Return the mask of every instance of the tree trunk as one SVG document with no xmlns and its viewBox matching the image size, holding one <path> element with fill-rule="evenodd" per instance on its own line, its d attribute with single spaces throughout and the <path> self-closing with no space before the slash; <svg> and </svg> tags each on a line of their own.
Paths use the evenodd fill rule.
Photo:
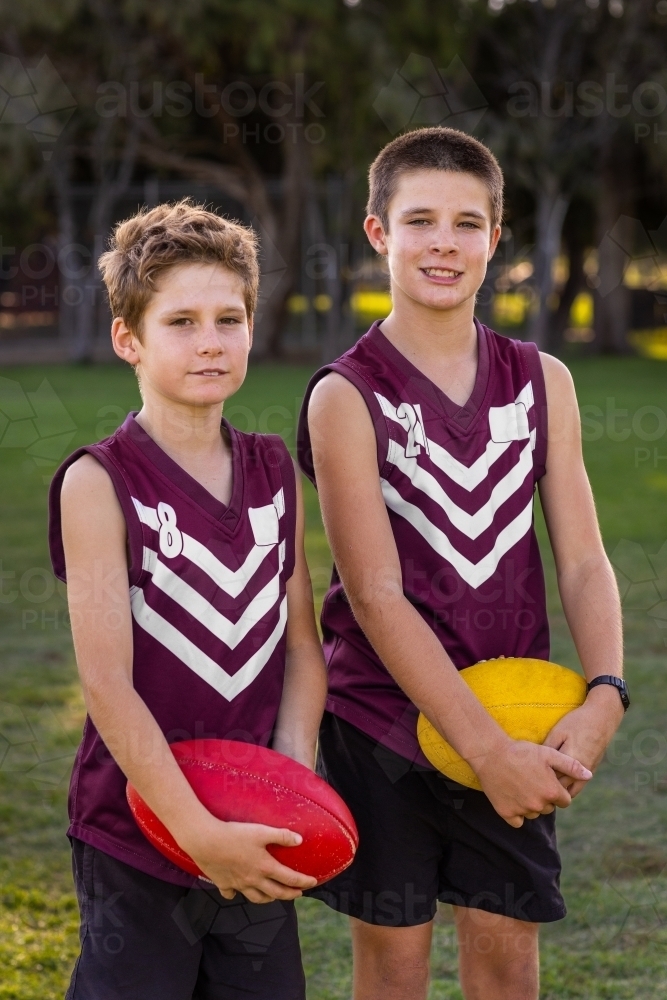
<svg viewBox="0 0 667 1000">
<path fill-rule="evenodd" d="M 347 273 L 349 269 L 349 238 L 353 207 L 353 176 L 349 172 L 341 178 L 330 178 L 327 183 L 327 194 L 331 234 L 335 239 L 332 257 L 335 273 L 329 278 L 330 284 L 327 290 L 333 302 L 332 307 L 327 314 L 327 324 L 322 346 L 322 364 L 335 360 L 349 345 L 354 327 L 354 318 L 350 308 L 345 308 L 350 295 L 350 282 Z"/>
<path fill-rule="evenodd" d="M 287 128 L 288 137 L 284 143 L 284 157 L 280 197 L 279 222 L 275 240 L 275 251 L 284 263 L 284 271 L 278 282 L 272 282 L 272 287 L 265 299 L 260 288 L 261 308 L 256 327 L 253 353 L 256 357 L 279 358 L 283 352 L 282 340 L 287 312 L 287 301 L 296 283 L 300 259 L 304 196 L 310 184 L 309 158 L 301 133 L 303 129 L 293 128 L 291 137 Z"/>
<path fill-rule="evenodd" d="M 76 310 L 74 336 L 72 343 L 71 359 L 77 363 L 85 364 L 93 362 L 103 304 L 103 285 L 97 262 L 102 251 L 111 227 L 114 206 L 127 188 L 132 178 L 137 156 L 139 130 L 135 120 L 131 120 L 123 135 L 122 153 L 118 165 L 114 164 L 112 149 L 114 145 L 114 122 L 110 119 L 103 119 L 92 140 L 91 151 L 96 167 L 96 185 L 88 216 L 88 241 L 92 251 L 92 266 L 88 279 L 82 287 L 83 297 Z"/>
<path fill-rule="evenodd" d="M 318 282 L 330 301 L 330 306 L 326 313 L 324 333 L 321 344 L 321 359 L 323 364 L 332 361 L 340 354 L 344 322 L 343 315 L 343 290 L 340 255 L 342 251 L 341 237 L 346 215 L 346 191 L 343 179 L 329 177 L 325 186 L 328 227 L 327 226 L 315 183 L 311 181 L 309 188 L 308 209 L 309 235 L 313 242 L 311 248 L 313 255 L 312 260 L 306 262 L 306 268 L 312 268 L 312 275 Z"/>
<path fill-rule="evenodd" d="M 586 288 L 586 277 L 583 270 L 584 258 L 584 248 L 579 240 L 568 240 L 567 245 L 569 264 L 569 271 L 568 278 L 561 294 L 557 311 L 552 315 L 546 347 L 550 353 L 557 354 L 561 352 L 563 341 L 563 335 L 568 326 L 571 308 L 577 295 Z"/>
<path fill-rule="evenodd" d="M 627 339 L 630 321 L 630 290 L 623 284 L 624 273 L 630 258 L 631 246 L 623 246 L 622 221 L 632 215 L 632 198 L 626 174 L 621 181 L 618 161 L 614 160 L 612 152 L 608 150 L 600 173 L 599 196 L 597 205 L 599 245 L 598 250 L 598 283 L 594 298 L 595 310 L 594 323 L 595 337 L 592 348 L 601 353 L 618 354 L 630 353 L 630 348 Z"/>
<path fill-rule="evenodd" d="M 144 141 L 140 144 L 139 152 L 143 161 L 155 167 L 174 170 L 185 176 L 215 184 L 229 196 L 242 204 L 260 237 L 260 294 L 255 320 L 252 356 L 257 359 L 280 356 L 287 308 L 287 300 L 294 286 L 299 267 L 303 198 L 310 172 L 308 155 L 303 135 L 303 122 L 290 115 L 282 121 L 285 130 L 283 166 L 276 206 L 270 195 L 270 184 L 236 133 L 229 142 L 226 130 L 235 123 L 219 104 L 211 110 L 211 116 L 221 133 L 231 163 L 222 163 L 186 155 L 168 148 L 156 125 L 148 120 L 142 122 Z M 185 72 L 195 89 L 202 86 L 201 76 L 190 69 Z M 201 91 L 198 98 L 206 107 L 210 98 Z"/>
<path fill-rule="evenodd" d="M 534 261 L 534 275 L 539 307 L 530 328 L 530 337 L 540 349 L 546 348 L 549 338 L 549 327 L 553 310 L 550 299 L 554 289 L 553 274 L 553 265 L 560 251 L 563 225 L 569 202 L 569 198 L 560 190 L 559 178 L 552 174 L 546 174 L 539 189 L 537 199 L 536 224 L 536 241 Z"/>
<path fill-rule="evenodd" d="M 71 279 L 69 255 L 64 252 L 75 243 L 76 229 L 71 179 L 72 149 L 68 140 L 70 135 L 63 135 L 49 164 L 49 170 L 56 195 L 58 230 L 57 244 L 58 252 L 58 328 L 60 342 L 69 348 L 74 326 L 74 310 L 71 302 L 70 285 Z"/>
</svg>

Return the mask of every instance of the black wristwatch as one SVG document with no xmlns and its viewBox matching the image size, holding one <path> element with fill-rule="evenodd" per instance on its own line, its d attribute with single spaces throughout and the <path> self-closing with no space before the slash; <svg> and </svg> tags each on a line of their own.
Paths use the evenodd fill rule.
<svg viewBox="0 0 667 1000">
<path fill-rule="evenodd" d="M 587 684 L 587 694 L 593 688 L 602 684 L 607 684 L 615 687 L 618 691 L 624 708 L 624 713 L 629 708 L 630 701 L 627 683 L 622 679 L 616 676 L 610 675 L 599 675 Z"/>
</svg>

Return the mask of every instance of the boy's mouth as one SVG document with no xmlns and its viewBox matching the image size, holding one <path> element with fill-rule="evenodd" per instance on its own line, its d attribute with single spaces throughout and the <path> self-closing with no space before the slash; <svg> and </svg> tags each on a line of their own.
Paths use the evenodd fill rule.
<svg viewBox="0 0 667 1000">
<path fill-rule="evenodd" d="M 422 272 L 430 278 L 433 278 L 443 283 L 447 282 L 448 283 L 457 279 L 463 273 L 454 269 L 437 267 L 424 267 L 426 268 L 421 268 Z"/>
<path fill-rule="evenodd" d="M 193 372 L 193 374 L 200 375 L 208 377 L 213 377 L 223 375 L 227 373 L 221 369 L 213 368 Z"/>
</svg>

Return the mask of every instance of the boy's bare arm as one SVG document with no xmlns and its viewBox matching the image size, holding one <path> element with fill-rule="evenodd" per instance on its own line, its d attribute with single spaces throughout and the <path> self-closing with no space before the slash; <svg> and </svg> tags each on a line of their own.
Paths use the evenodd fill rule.
<svg viewBox="0 0 667 1000">
<path fill-rule="evenodd" d="M 571 375 L 563 364 L 549 355 L 542 355 L 548 406 L 548 443 L 547 472 L 539 483 L 540 497 L 555 558 L 559 589 L 564 610 L 587 680 L 602 674 L 622 676 L 623 653 L 621 608 L 615 577 L 602 543 L 592 493 L 583 461 L 578 407 Z M 591 691 L 582 707 L 568 714 L 549 734 L 547 744 L 575 757 L 593 771 L 597 767 L 624 714 L 618 691 L 608 685 L 600 685 Z M 562 782 L 574 797 L 584 784 L 563 776 Z"/>
<path fill-rule="evenodd" d="M 304 550 L 304 512 L 300 471 L 296 467 L 297 507 L 295 542 L 295 569 L 287 584 L 288 617 L 287 622 L 287 650 L 284 689 L 278 717 L 273 747 L 312 769 L 314 765 L 319 727 L 324 708 L 327 689 L 327 673 L 314 615 L 312 588 Z"/>
<path fill-rule="evenodd" d="M 92 456 L 85 455 L 70 467 L 65 476 L 61 495 L 62 529 L 68 580 L 68 595 L 74 643 L 87 709 L 100 735 L 119 766 L 183 849 L 190 854 L 226 897 L 231 898 L 238 889 L 252 902 L 294 898 L 316 882 L 280 864 L 265 850 L 268 843 L 299 844 L 298 834 L 258 825 L 220 822 L 201 805 L 179 768 L 154 717 L 132 685 L 133 650 L 124 517 L 108 474 Z"/>
<path fill-rule="evenodd" d="M 400 563 L 379 482 L 375 434 L 370 416 L 360 392 L 342 376 L 332 372 L 315 386 L 309 408 L 309 423 L 314 462 L 324 522 L 334 558 L 355 617 L 388 670 L 408 696 L 474 769 L 495 809 L 511 826 L 521 826 L 523 818 L 553 811 L 554 805 L 567 806 L 571 797 L 563 795 L 554 768 L 580 780 L 591 775 L 572 757 L 553 757 L 554 749 L 511 740 L 490 716 L 460 676 L 435 635 L 403 594 Z"/>
</svg>

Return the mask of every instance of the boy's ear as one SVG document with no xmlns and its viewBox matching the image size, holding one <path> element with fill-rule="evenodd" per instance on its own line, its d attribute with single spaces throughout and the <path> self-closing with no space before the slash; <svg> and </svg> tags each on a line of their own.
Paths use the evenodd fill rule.
<svg viewBox="0 0 667 1000">
<path fill-rule="evenodd" d="M 381 220 L 376 215 L 368 215 L 364 222 L 364 229 L 368 239 L 375 251 L 382 255 L 387 255 L 388 249 L 386 239 L 386 234 Z"/>
<path fill-rule="evenodd" d="M 495 252 L 502 232 L 502 226 L 498 223 L 492 231 L 490 239 L 488 258 L 489 263 L 490 262 Z"/>
<path fill-rule="evenodd" d="M 249 338 L 249 350 L 251 349 L 253 344 L 254 322 L 254 313 L 248 316 L 247 326 L 248 324 Z"/>
<path fill-rule="evenodd" d="M 111 330 L 112 345 L 115 353 L 123 360 L 135 367 L 140 361 L 139 353 L 136 348 L 136 336 L 129 330 L 121 316 L 113 319 Z"/>
</svg>

